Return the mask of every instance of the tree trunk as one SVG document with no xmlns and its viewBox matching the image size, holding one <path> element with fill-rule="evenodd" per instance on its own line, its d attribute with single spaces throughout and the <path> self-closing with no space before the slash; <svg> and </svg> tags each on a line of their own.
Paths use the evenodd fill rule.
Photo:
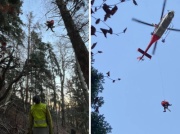
<svg viewBox="0 0 180 134">
<path fill-rule="evenodd" d="M 89 53 L 80 35 L 78 30 L 76 28 L 74 22 L 70 13 L 67 8 L 65 3 L 64 0 L 56 0 L 57 5 L 59 9 L 63 20 L 69 37 L 70 37 L 71 42 L 76 56 L 79 63 L 85 79 L 85 81 L 88 87 L 89 87 Z"/>
<path fill-rule="evenodd" d="M 20 75 L 14 79 L 8 86 L 4 94 L 2 94 L 4 95 L 0 97 L 0 102 L 1 102 L 6 99 L 6 100 L 6 102 L 10 100 L 7 99 L 5 98 L 11 98 L 8 96 L 12 95 L 10 94 L 12 91 L 12 85 L 17 82 L 19 81 L 22 76 L 24 70 L 20 73 L 22 74 L 18 74 Z"/>
<path fill-rule="evenodd" d="M 84 79 L 83 80 L 82 73 L 81 73 L 81 70 L 78 61 L 76 60 L 77 69 L 78 69 L 78 76 L 81 82 L 81 86 L 82 86 L 83 94 L 86 101 L 86 105 L 87 107 L 86 108 L 89 109 L 89 95 L 88 95 L 88 89 L 87 89 L 87 86 L 84 84 Z M 76 58 L 77 59 L 77 58 Z"/>
<path fill-rule="evenodd" d="M 63 74 L 59 73 L 61 74 L 60 77 L 61 88 L 61 92 L 62 106 L 61 104 L 62 112 L 62 126 L 65 126 L 65 106 L 64 102 L 65 104 L 64 99 L 64 84 L 65 72 L 63 67 Z"/>
<path fill-rule="evenodd" d="M 30 50 L 31 36 L 31 27 L 33 16 L 32 17 L 32 13 L 31 11 L 28 15 L 28 46 L 27 50 L 28 48 L 27 53 L 27 62 L 29 62 Z M 25 104 L 29 103 L 28 102 L 29 95 L 28 97 L 29 89 L 29 74 L 27 74 L 26 83 L 26 91 L 25 89 L 26 93 L 25 100 Z"/>
</svg>

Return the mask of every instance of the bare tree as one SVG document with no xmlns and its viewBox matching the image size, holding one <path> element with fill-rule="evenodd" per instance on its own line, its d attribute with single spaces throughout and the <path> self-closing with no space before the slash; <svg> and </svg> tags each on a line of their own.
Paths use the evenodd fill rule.
<svg viewBox="0 0 180 134">
<path fill-rule="evenodd" d="M 61 41 L 58 45 L 59 53 L 60 54 L 59 59 L 60 68 L 59 69 L 60 82 L 61 92 L 61 102 L 62 118 L 62 126 L 65 126 L 66 119 L 65 118 L 65 104 L 64 91 L 64 87 L 66 75 L 68 73 L 66 73 L 68 70 L 72 65 L 74 61 L 74 57 L 73 59 L 74 56 L 72 54 L 72 49 L 67 46 L 68 43 L 61 43 Z"/>
<path fill-rule="evenodd" d="M 79 31 L 76 26 L 73 20 L 69 10 L 67 8 L 66 2 L 63 0 L 56 0 L 56 3 L 58 7 L 60 12 L 66 28 L 68 36 L 69 36 L 71 42 L 76 56 L 79 63 L 85 79 L 85 81 L 89 88 L 89 54 L 87 48 L 80 35 Z"/>
</svg>

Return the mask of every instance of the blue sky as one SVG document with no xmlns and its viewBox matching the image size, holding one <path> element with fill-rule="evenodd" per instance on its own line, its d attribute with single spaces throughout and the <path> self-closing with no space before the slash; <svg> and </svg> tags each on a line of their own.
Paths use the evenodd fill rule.
<svg viewBox="0 0 180 134">
<path fill-rule="evenodd" d="M 92 36 L 91 43 L 97 42 L 97 46 L 92 50 L 94 53 L 99 50 L 103 51 L 103 53 L 94 56 L 95 62 L 94 67 L 96 68 L 105 75 L 109 70 L 111 73 L 111 78 L 115 79 L 119 77 L 123 80 L 114 83 L 105 77 L 104 92 L 99 95 L 104 97 L 105 103 L 100 110 L 100 113 L 106 117 L 107 122 L 109 122 L 113 128 L 112 133 L 115 134 L 160 134 L 158 133 L 169 134 L 171 133 L 176 134 L 180 133 L 179 125 L 180 123 L 180 104 L 179 106 L 180 98 L 179 96 L 180 92 L 180 66 L 179 62 L 180 46 L 180 32 L 175 32 L 171 31 L 166 39 L 166 43 L 162 43 L 160 38 L 158 43 L 155 55 L 153 55 L 151 60 L 145 57 L 145 61 L 139 62 L 136 58 L 142 55 L 136 50 L 139 48 L 145 50 L 151 38 L 151 33 L 154 29 L 154 28 L 134 22 L 130 19 L 135 18 L 151 23 L 159 24 L 163 1 L 164 0 L 158 0 L 144 1 L 136 0 L 139 6 L 136 6 L 130 1 L 119 4 L 117 13 L 110 19 L 108 19 L 106 23 L 112 28 L 114 33 L 122 32 L 125 27 L 127 27 L 126 33 L 119 36 L 108 34 L 106 39 L 101 33 L 96 33 L 97 37 Z M 165 11 L 165 15 L 170 10 L 175 10 L 175 15 L 172 21 L 174 28 L 180 29 L 180 8 L 179 10 L 180 0 L 167 0 Z M 161 101 L 165 99 L 172 103 L 171 112 L 167 111 L 165 114 L 161 105 Z M 98 32 L 100 28 L 109 28 L 101 22 L 98 26 L 94 24 L 95 20 L 91 18 L 92 25 L 96 26 Z M 97 18 L 101 17 L 103 20 L 104 12 L 101 8 L 96 14 L 92 15 Z M 112 5 L 119 2 L 119 0 L 107 0 L 106 3 Z M 100 1 L 96 0 L 94 6 L 101 4 Z M 152 54 L 152 47 L 147 53 Z"/>
<path fill-rule="evenodd" d="M 53 43 L 58 41 L 57 40 L 60 38 L 56 36 L 58 36 L 63 32 L 65 31 L 61 29 L 58 29 L 63 27 L 58 26 L 59 17 L 52 17 L 54 16 L 49 10 L 53 8 L 53 6 L 48 4 L 51 2 L 47 1 L 48 2 L 41 0 L 24 0 L 23 6 L 22 11 L 23 9 L 23 15 L 21 15 L 22 20 L 23 18 L 24 23 L 27 23 L 26 15 L 30 13 L 28 12 L 33 12 L 34 18 L 33 24 L 35 24 L 37 21 L 40 25 L 41 24 L 44 26 L 41 28 L 42 40 L 45 42 L 49 42 Z M 54 32 L 55 30 L 54 34 L 50 29 L 47 31 L 46 30 L 47 28 L 45 24 L 47 20 L 53 20 L 51 19 L 55 20 L 54 26 L 55 24 Z"/>
</svg>

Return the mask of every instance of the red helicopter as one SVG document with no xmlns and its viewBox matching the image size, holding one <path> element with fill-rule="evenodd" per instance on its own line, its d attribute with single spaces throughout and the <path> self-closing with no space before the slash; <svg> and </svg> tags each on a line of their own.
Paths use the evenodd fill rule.
<svg viewBox="0 0 180 134">
<path fill-rule="evenodd" d="M 146 25 L 155 27 L 154 31 L 152 33 L 152 37 L 150 42 L 147 47 L 145 51 L 141 50 L 143 49 L 138 48 L 138 51 L 143 55 L 137 58 L 139 60 L 144 60 L 143 57 L 145 56 L 149 58 L 150 60 L 152 56 L 149 54 L 147 52 L 152 45 L 154 43 L 155 43 L 152 54 L 154 54 L 156 49 L 157 43 L 158 39 L 159 40 L 166 30 L 179 31 L 180 33 L 180 29 L 178 29 L 168 28 L 168 27 L 172 20 L 174 16 L 174 11 L 169 11 L 168 14 L 164 15 L 164 18 L 163 16 L 166 3 L 166 0 L 164 0 L 161 16 L 160 21 L 158 24 L 151 24 L 134 18 L 132 20 Z M 165 42 L 164 38 L 162 41 L 163 42 Z"/>
</svg>

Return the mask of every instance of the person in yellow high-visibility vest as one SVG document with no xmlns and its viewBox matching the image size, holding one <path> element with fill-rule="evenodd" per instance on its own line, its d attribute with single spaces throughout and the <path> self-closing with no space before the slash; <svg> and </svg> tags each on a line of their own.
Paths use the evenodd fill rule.
<svg viewBox="0 0 180 134">
<path fill-rule="evenodd" d="M 41 97 L 37 95 L 33 97 L 33 102 L 35 102 L 35 104 L 31 106 L 31 109 L 29 115 L 29 134 L 53 134 L 53 127 L 51 115 L 49 110 L 46 104 L 42 103 L 41 104 L 40 98 Z"/>
</svg>

